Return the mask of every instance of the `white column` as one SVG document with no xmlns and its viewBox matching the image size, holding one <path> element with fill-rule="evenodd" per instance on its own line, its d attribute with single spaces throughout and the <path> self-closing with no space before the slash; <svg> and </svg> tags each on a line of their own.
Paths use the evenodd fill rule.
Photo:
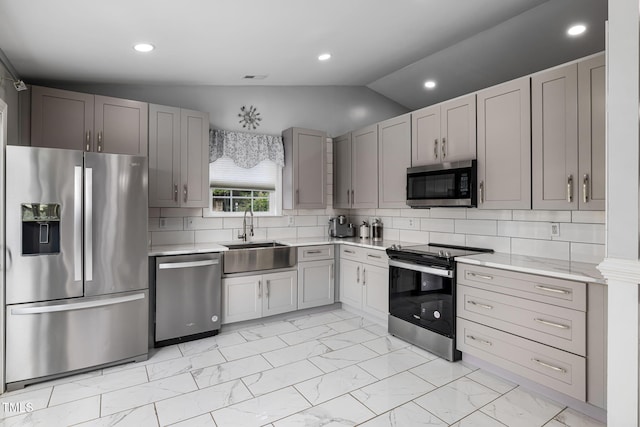
<svg viewBox="0 0 640 427">
<path fill-rule="evenodd" d="M 639 326 L 640 316 L 639 303 L 640 265 L 639 256 L 640 238 L 639 234 L 640 224 L 640 156 L 639 120 L 640 50 L 639 0 L 608 0 L 609 21 L 607 49 L 607 193 L 607 258 L 598 266 L 608 282 L 608 345 L 607 424 L 611 427 L 639 426 Z"/>
</svg>

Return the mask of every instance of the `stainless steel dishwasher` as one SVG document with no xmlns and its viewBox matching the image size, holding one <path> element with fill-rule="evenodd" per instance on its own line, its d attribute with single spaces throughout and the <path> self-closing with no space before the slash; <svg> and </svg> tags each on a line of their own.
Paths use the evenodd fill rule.
<svg viewBox="0 0 640 427">
<path fill-rule="evenodd" d="M 162 346 L 201 338 L 217 334 L 220 328 L 221 306 L 221 255 L 217 253 L 199 254 L 157 257 L 155 265 L 155 346 Z"/>
</svg>

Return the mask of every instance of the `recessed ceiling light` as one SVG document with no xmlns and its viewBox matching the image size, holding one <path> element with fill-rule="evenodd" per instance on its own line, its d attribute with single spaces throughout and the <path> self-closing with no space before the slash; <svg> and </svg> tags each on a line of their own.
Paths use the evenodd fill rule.
<svg viewBox="0 0 640 427">
<path fill-rule="evenodd" d="M 329 60 L 331 58 L 331 54 L 329 53 L 324 53 L 318 56 L 318 60 L 323 61 Z"/>
<path fill-rule="evenodd" d="M 152 44 L 146 43 L 139 43 L 135 45 L 134 44 L 134 49 L 139 52 L 145 53 L 150 52 L 155 48 Z"/>
<path fill-rule="evenodd" d="M 586 26 L 582 24 L 577 24 L 572 26 L 567 30 L 567 34 L 570 36 L 577 36 L 583 34 L 586 30 Z"/>
<path fill-rule="evenodd" d="M 436 82 L 432 80 L 429 80 L 424 83 L 425 88 L 430 89 L 432 89 L 436 87 Z"/>
</svg>

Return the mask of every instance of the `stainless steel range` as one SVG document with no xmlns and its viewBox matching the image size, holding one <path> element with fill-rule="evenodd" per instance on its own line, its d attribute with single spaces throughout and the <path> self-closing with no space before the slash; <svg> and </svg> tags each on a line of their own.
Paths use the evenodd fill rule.
<svg viewBox="0 0 640 427">
<path fill-rule="evenodd" d="M 489 249 L 432 244 L 404 247 L 395 244 L 386 250 L 389 260 L 389 308 L 388 329 L 390 333 L 450 361 L 459 360 L 462 355 L 456 349 L 455 338 L 456 324 L 456 290 L 455 257 L 493 251 Z"/>
</svg>

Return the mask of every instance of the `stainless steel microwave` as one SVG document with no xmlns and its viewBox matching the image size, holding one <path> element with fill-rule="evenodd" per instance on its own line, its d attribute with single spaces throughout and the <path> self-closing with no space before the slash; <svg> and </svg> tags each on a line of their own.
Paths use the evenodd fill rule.
<svg viewBox="0 0 640 427">
<path fill-rule="evenodd" d="M 476 189 L 477 181 L 477 171 L 476 160 L 468 160 L 464 161 L 452 162 L 423 166 L 407 168 L 407 205 L 413 208 L 446 207 L 475 207 L 477 203 Z"/>
</svg>

